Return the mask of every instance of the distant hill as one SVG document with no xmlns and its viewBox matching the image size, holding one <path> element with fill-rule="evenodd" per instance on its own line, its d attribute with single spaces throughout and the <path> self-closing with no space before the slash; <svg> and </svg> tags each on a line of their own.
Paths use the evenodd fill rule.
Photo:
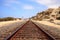
<svg viewBox="0 0 60 40">
<path fill-rule="evenodd" d="M 0 18 L 0 21 L 8 21 L 17 20 L 21 20 L 21 18 L 17 18 L 11 17 L 6 17 L 4 18 Z"/>
<path fill-rule="evenodd" d="M 50 8 L 44 11 L 37 13 L 37 15 L 32 17 L 31 18 L 31 19 L 36 20 L 41 20 L 39 21 L 44 20 L 60 20 L 60 7 L 57 8 L 53 9 L 55 8 Z"/>
</svg>

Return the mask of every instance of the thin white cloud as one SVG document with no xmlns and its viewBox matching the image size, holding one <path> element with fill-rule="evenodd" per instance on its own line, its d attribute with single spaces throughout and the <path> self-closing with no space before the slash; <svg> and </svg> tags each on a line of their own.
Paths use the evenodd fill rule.
<svg viewBox="0 0 60 40">
<path fill-rule="evenodd" d="M 50 8 L 56 8 L 56 7 L 60 6 L 60 0 L 32 0 L 35 2 L 46 6 Z"/>
<path fill-rule="evenodd" d="M 11 5 L 7 3 L 5 4 L 3 5 L 9 7 L 11 6 Z"/>
<path fill-rule="evenodd" d="M 5 6 L 11 5 L 14 3 L 15 4 L 20 4 L 20 2 L 16 0 L 5 0 L 4 3 Z M 7 4 L 8 4 L 9 5 L 7 5 Z"/>
<path fill-rule="evenodd" d="M 5 0 L 4 2 L 4 6 L 9 7 L 13 9 L 17 9 L 16 6 L 12 5 L 15 4 L 17 4 L 19 7 L 21 5 L 22 8 L 28 10 L 26 9 L 32 10 L 30 9 L 34 9 L 34 7 L 30 5 L 26 5 L 23 3 L 17 0 Z"/>
<path fill-rule="evenodd" d="M 24 4 L 23 9 L 29 10 L 34 9 L 34 7 L 30 5 L 25 5 Z"/>
<path fill-rule="evenodd" d="M 14 9 L 18 9 L 12 4 L 16 4 L 19 5 L 20 3 L 20 1 L 16 0 L 4 0 L 4 1 L 3 5 L 10 8 L 16 10 Z"/>
</svg>

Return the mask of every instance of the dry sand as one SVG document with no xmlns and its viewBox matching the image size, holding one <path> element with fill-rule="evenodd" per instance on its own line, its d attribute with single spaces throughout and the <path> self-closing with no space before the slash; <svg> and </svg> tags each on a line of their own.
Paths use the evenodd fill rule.
<svg viewBox="0 0 60 40">
<path fill-rule="evenodd" d="M 18 22 L 18 20 L 16 21 L 6 21 L 0 22 L 0 27 L 2 27 L 10 24 L 16 22 Z M 22 21 L 21 19 L 20 21 Z"/>
</svg>

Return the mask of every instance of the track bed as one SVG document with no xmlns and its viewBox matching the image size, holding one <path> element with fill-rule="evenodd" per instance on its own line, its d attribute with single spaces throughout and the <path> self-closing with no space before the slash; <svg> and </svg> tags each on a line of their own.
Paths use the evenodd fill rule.
<svg viewBox="0 0 60 40">
<path fill-rule="evenodd" d="M 7 39 L 8 40 L 54 40 L 46 34 L 33 23 L 30 21 L 28 22 L 23 26 L 22 25 L 22 29 L 21 27 L 17 32 Z"/>
</svg>

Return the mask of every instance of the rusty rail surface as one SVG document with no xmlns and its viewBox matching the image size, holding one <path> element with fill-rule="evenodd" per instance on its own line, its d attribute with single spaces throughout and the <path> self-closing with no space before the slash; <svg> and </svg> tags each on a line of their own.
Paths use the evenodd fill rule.
<svg viewBox="0 0 60 40">
<path fill-rule="evenodd" d="M 29 21 L 25 24 L 13 34 L 4 40 L 55 40 L 43 31 L 36 25 L 32 22 L 30 21 Z"/>
</svg>

